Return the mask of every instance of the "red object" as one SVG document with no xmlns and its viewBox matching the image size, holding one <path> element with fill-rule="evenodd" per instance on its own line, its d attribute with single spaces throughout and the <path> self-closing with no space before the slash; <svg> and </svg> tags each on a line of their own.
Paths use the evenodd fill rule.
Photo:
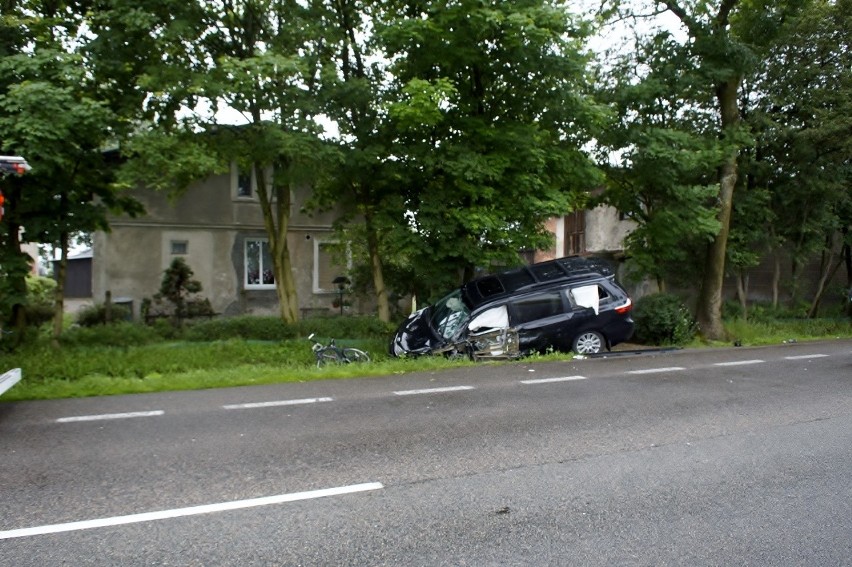
<svg viewBox="0 0 852 567">
<path fill-rule="evenodd" d="M 615 308 L 615 311 L 620 314 L 625 314 L 632 310 L 632 301 L 628 298 L 626 304 Z"/>
<path fill-rule="evenodd" d="M 5 198 L 2 193 L 2 191 L 0 191 L 0 220 L 2 220 L 4 212 L 4 204 Z"/>
</svg>

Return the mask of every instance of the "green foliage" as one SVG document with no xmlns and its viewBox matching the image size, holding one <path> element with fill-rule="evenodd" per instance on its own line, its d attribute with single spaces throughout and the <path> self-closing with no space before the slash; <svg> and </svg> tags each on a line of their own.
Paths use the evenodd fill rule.
<svg viewBox="0 0 852 567">
<path fill-rule="evenodd" d="M 76 321 L 79 326 L 86 328 L 107 325 L 108 323 L 115 324 L 122 324 L 128 320 L 131 316 L 129 308 L 123 305 L 111 304 L 109 311 L 110 321 L 107 321 L 107 308 L 105 304 L 100 303 L 84 307 L 76 314 Z M 112 332 L 111 328 L 104 331 L 104 336 L 108 336 Z"/>
<path fill-rule="evenodd" d="M 35 303 L 27 306 L 27 323 L 29 326 L 38 327 L 52 320 L 55 313 L 55 309 L 53 304 L 45 303 Z"/>
<path fill-rule="evenodd" d="M 54 296 L 57 284 L 52 278 L 39 276 L 31 276 L 26 277 L 28 298 L 28 303 L 53 303 L 55 298 Z"/>
<path fill-rule="evenodd" d="M 635 323 L 635 337 L 640 343 L 658 345 L 682 345 L 690 342 L 698 331 L 693 316 L 677 295 L 659 293 L 642 297 L 637 300 L 633 316 Z"/>
<path fill-rule="evenodd" d="M 297 334 L 296 330 L 291 324 L 287 324 L 277 317 L 246 316 L 220 317 L 207 321 L 198 321 L 187 327 L 185 334 L 186 340 L 195 341 L 210 341 L 234 339 L 281 341 L 294 338 Z"/>
<path fill-rule="evenodd" d="M 299 336 L 305 336 L 314 333 L 322 337 L 342 339 L 352 338 L 363 339 L 389 339 L 392 332 L 396 329 L 396 325 L 382 322 L 377 317 L 363 316 L 347 316 L 345 317 L 328 317 L 307 319 L 299 322 L 297 326 Z"/>
<path fill-rule="evenodd" d="M 206 341 L 225 340 L 239 338 L 247 340 L 281 341 L 303 337 L 313 333 L 323 337 L 342 339 L 366 339 L 387 338 L 395 328 L 372 317 L 329 317 L 306 319 L 294 324 L 289 324 L 276 317 L 248 316 L 221 317 L 206 321 L 197 321 L 187 328 L 184 337 L 191 341 Z"/>
<path fill-rule="evenodd" d="M 95 306 L 88 310 L 88 325 L 73 327 L 64 332 L 61 338 L 61 345 L 71 347 L 128 347 L 156 343 L 163 340 L 156 330 L 121 319 L 116 320 L 110 325 L 104 325 L 102 321 L 90 322 L 98 316 L 103 316 L 103 306 Z M 129 312 L 124 306 L 112 306 L 119 312 L 129 316 Z"/>
<path fill-rule="evenodd" d="M 54 301 L 54 295 L 56 287 L 56 282 L 51 278 L 30 275 L 26 277 L 27 291 L 26 309 L 27 317 L 27 325 L 34 327 L 38 327 L 52 320 L 55 312 Z"/>
</svg>

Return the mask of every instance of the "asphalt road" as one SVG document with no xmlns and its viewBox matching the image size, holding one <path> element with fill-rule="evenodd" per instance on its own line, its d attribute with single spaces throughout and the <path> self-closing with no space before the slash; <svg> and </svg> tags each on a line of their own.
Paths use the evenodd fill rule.
<svg viewBox="0 0 852 567">
<path fill-rule="evenodd" d="M 623 356 L 558 363 L 526 363 L 368 379 L 47 402 L 0 403 L 0 565 L 472 565 L 852 565 L 852 340 L 751 349 L 737 348 Z"/>
</svg>

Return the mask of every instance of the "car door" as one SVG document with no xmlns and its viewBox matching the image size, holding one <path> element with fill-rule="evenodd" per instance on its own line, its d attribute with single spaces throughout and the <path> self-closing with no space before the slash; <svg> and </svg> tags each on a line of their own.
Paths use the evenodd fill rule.
<svg viewBox="0 0 852 567">
<path fill-rule="evenodd" d="M 602 324 L 600 314 L 607 309 L 607 305 L 611 298 L 607 291 L 600 286 L 599 282 L 585 282 L 570 287 L 565 291 L 570 313 L 569 323 L 566 327 L 566 346 L 571 349 L 574 338 L 585 331 L 591 330 L 601 332 Z"/>
<path fill-rule="evenodd" d="M 562 349 L 565 341 L 565 323 L 572 315 L 566 311 L 567 303 L 565 293 L 557 289 L 535 293 L 514 299 L 509 302 L 509 308 L 510 326 L 518 332 L 519 349 L 523 352 L 542 352 L 550 348 Z"/>
</svg>

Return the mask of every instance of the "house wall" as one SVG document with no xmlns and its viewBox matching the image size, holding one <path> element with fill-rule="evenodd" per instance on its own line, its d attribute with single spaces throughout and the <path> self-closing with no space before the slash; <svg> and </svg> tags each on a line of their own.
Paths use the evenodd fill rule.
<svg viewBox="0 0 852 567">
<path fill-rule="evenodd" d="M 135 316 L 139 316 L 141 301 L 157 293 L 164 271 L 176 256 L 183 257 L 202 286 L 201 295 L 209 299 L 215 311 L 226 315 L 249 314 L 278 314 L 279 306 L 275 289 L 243 289 L 246 238 L 266 238 L 259 201 L 250 197 L 237 197 L 234 172 L 193 184 L 179 199 L 169 200 L 165 194 L 143 189 L 134 192 L 134 196 L 144 204 L 147 214 L 138 218 L 121 217 L 112 219 L 110 233 L 99 232 L 93 236 L 93 294 L 95 301 L 102 302 L 108 290 L 115 302 L 132 303 Z M 330 311 L 335 294 L 329 291 L 314 293 L 315 242 L 331 239 L 335 213 L 331 211 L 309 215 L 300 210 L 310 196 L 309 189 L 303 188 L 292 193 L 288 245 L 300 306 L 303 311 Z M 186 243 L 186 254 L 173 254 L 172 242 Z"/>
<path fill-rule="evenodd" d="M 624 248 L 624 239 L 635 226 L 633 221 L 621 220 L 618 212 L 615 208 L 606 206 L 600 206 L 586 212 L 586 243 L 587 251 L 594 253 L 615 252 L 621 252 Z"/>
</svg>

